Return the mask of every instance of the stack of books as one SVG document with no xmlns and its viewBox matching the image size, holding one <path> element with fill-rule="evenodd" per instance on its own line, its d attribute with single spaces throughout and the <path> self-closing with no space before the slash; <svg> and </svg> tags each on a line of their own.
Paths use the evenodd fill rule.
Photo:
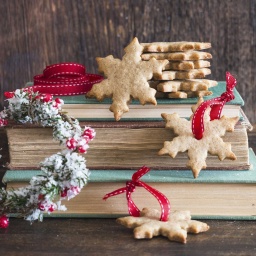
<svg viewBox="0 0 256 256">
<path fill-rule="evenodd" d="M 233 152 L 238 156 L 236 161 L 229 160 L 219 161 L 218 156 L 207 156 L 207 170 L 202 170 L 198 178 L 194 179 L 191 170 L 186 170 L 187 152 L 179 153 L 174 160 L 168 156 L 158 156 L 158 152 L 162 147 L 164 141 L 172 139 L 175 135 L 170 129 L 164 129 L 165 125 L 160 113 L 171 113 L 178 112 L 180 116 L 189 118 L 192 113 L 190 108 L 197 102 L 196 98 L 179 100 L 175 99 L 158 99 L 158 106 L 149 105 L 143 106 L 136 103 L 132 104 L 129 112 L 125 114 L 121 122 L 115 122 L 112 114 L 108 109 L 111 103 L 107 101 L 100 103 L 93 99 L 85 99 L 84 96 L 63 97 L 65 104 L 63 108 L 70 115 L 81 120 L 80 124 L 92 126 L 96 131 L 96 137 L 91 143 L 86 156 L 87 166 L 91 172 L 89 183 L 77 197 L 65 203 L 68 209 L 66 212 L 56 212 L 50 216 L 65 217 L 69 216 L 79 217 L 83 216 L 90 217 L 114 217 L 127 215 L 127 202 L 124 194 L 120 194 L 105 201 L 101 200 L 105 194 L 124 186 L 126 181 L 131 179 L 132 175 L 136 170 L 145 165 L 152 169 L 147 175 L 143 176 L 142 180 L 166 195 L 170 201 L 173 210 L 180 210 L 189 209 L 194 217 L 201 218 L 220 218 L 253 219 L 256 212 L 254 195 L 256 191 L 256 158 L 252 150 L 248 149 L 248 142 L 246 118 L 242 111 L 243 100 L 235 88 L 235 99 L 224 106 L 223 114 L 230 117 L 240 115 L 240 120 L 236 126 L 234 132 L 227 132 L 223 140 L 231 143 Z M 7 183 L 7 189 L 26 185 L 33 175 L 40 174 L 39 163 L 49 156 L 61 150 L 60 146 L 52 138 L 52 129 L 26 125 L 13 125 L 6 128 L 8 138 L 10 159 L 9 168 L 2 181 Z M 144 207 L 159 208 L 157 200 L 146 191 L 138 187 L 132 198 L 140 209 Z M 208 89 L 214 93 L 204 99 L 215 98 L 225 91 L 226 82 L 219 82 L 217 86 Z"/>
</svg>

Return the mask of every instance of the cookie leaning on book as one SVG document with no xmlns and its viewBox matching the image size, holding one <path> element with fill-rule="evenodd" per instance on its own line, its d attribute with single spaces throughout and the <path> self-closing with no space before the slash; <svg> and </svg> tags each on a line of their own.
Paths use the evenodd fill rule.
<svg viewBox="0 0 256 256">
<path fill-rule="evenodd" d="M 166 122 L 166 128 L 170 128 L 174 129 L 174 133 L 179 135 L 171 141 L 164 141 L 164 147 L 159 151 L 159 155 L 168 154 L 172 157 L 175 158 L 178 152 L 183 152 L 188 151 L 188 155 L 189 159 L 187 166 L 191 168 L 194 176 L 196 178 L 201 170 L 207 168 L 206 161 L 207 155 L 207 151 L 213 155 L 217 155 L 221 161 L 227 158 L 232 160 L 236 160 L 236 156 L 231 150 L 231 144 L 224 142 L 221 136 L 225 135 L 225 131 L 233 132 L 235 125 L 239 119 L 239 117 L 229 118 L 223 116 L 219 119 L 211 121 L 210 118 L 210 107 L 208 107 L 205 112 L 203 117 L 203 121 L 205 125 L 205 130 L 204 137 L 200 140 L 194 137 L 194 135 L 191 129 L 192 125 L 192 117 L 190 121 L 179 117 L 176 113 L 170 114 L 163 113 L 162 116 Z M 201 102 L 200 100 L 198 105 L 194 109 L 194 115 Z"/>
</svg>

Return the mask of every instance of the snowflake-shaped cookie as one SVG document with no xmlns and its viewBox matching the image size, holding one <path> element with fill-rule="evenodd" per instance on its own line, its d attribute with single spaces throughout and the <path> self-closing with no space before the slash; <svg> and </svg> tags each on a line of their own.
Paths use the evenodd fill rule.
<svg viewBox="0 0 256 256">
<path fill-rule="evenodd" d="M 198 233 L 207 231 L 210 227 L 205 223 L 193 220 L 191 220 L 190 211 L 175 211 L 170 213 L 168 221 L 164 222 L 159 220 L 160 214 L 158 210 L 151 210 L 144 208 L 141 212 L 140 217 L 133 217 L 131 216 L 119 218 L 118 217 L 117 222 L 129 228 L 134 228 L 134 237 L 137 239 L 150 238 L 161 235 L 169 238 L 169 240 L 184 243 L 186 243 L 187 233 Z"/>
<path fill-rule="evenodd" d="M 213 154 L 218 156 L 219 160 L 223 160 L 226 158 L 233 160 L 237 159 L 235 155 L 231 150 L 231 144 L 223 141 L 221 137 L 225 135 L 226 131 L 234 131 L 234 127 L 239 119 L 239 117 L 230 118 L 223 116 L 219 119 L 217 119 L 210 121 L 210 108 L 208 108 L 204 115 L 204 125 L 205 129 L 203 138 L 199 140 L 195 138 L 192 132 L 191 126 L 191 120 L 187 120 L 184 118 L 180 118 L 178 114 L 174 113 L 170 114 L 163 113 L 162 116 L 166 122 L 166 128 L 170 128 L 174 130 L 174 133 L 178 135 L 171 141 L 164 141 L 164 147 L 157 153 L 160 155 L 169 154 L 173 158 L 175 158 L 178 152 L 183 152 L 188 151 L 188 155 L 189 159 L 187 166 L 192 169 L 193 174 L 195 178 L 198 176 L 201 170 L 207 167 L 206 163 L 207 153 Z M 199 105 L 202 102 L 202 98 L 198 103 L 192 110 L 195 112 L 195 110 Z"/>
<path fill-rule="evenodd" d="M 148 61 L 141 61 L 141 55 L 144 47 L 140 45 L 137 38 L 134 38 L 132 42 L 124 49 L 126 52 L 122 59 L 116 59 L 111 55 L 104 58 L 97 58 L 99 69 L 99 71 L 104 73 L 107 78 L 101 82 L 93 85 L 93 88 L 87 93 L 86 97 L 95 97 L 100 101 L 107 97 L 112 97 L 112 104 L 110 107 L 110 111 L 114 112 L 114 116 L 117 121 L 121 118 L 122 114 L 129 111 L 128 104 L 132 98 L 139 100 L 142 105 L 148 102 L 156 105 L 157 103 L 155 97 L 156 90 L 150 87 L 147 81 L 151 79 L 154 74 L 162 75 L 162 68 L 169 62 L 166 60 L 157 60 L 153 58 Z"/>
</svg>

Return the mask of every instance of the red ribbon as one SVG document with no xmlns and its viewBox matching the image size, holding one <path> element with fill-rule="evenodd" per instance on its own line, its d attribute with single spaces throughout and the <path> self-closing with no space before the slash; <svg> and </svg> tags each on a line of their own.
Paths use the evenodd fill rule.
<svg viewBox="0 0 256 256">
<path fill-rule="evenodd" d="M 82 65 L 75 63 L 61 63 L 48 66 L 44 69 L 43 74 L 38 75 L 34 76 L 34 82 L 33 91 L 37 91 L 40 93 L 48 93 L 54 95 L 75 95 L 84 94 L 88 92 L 92 88 L 93 84 L 100 82 L 104 79 L 102 76 L 95 74 L 86 74 L 86 68 Z"/>
<path fill-rule="evenodd" d="M 128 204 L 128 208 L 129 214 L 135 217 L 139 217 L 140 215 L 140 211 L 133 201 L 131 197 L 132 192 L 134 192 L 136 187 L 136 186 L 143 187 L 155 197 L 158 201 L 161 207 L 161 215 L 160 220 L 163 221 L 167 221 L 170 211 L 170 203 L 166 196 L 157 190 L 153 188 L 145 183 L 139 180 L 145 174 L 151 170 L 145 166 L 144 166 L 132 175 L 132 180 L 126 182 L 126 187 L 121 188 L 114 191 L 105 195 L 103 198 L 105 200 L 112 196 L 114 196 L 126 192 L 126 196 Z"/>
<path fill-rule="evenodd" d="M 226 92 L 222 93 L 221 96 L 204 102 L 198 107 L 193 116 L 192 121 L 192 131 L 196 139 L 200 140 L 203 136 L 204 130 L 204 124 L 203 122 L 204 118 L 204 114 L 206 110 L 209 105 L 211 107 L 210 116 L 210 120 L 219 119 L 223 108 L 225 103 L 230 101 L 234 99 L 235 97 L 233 93 L 233 89 L 235 86 L 237 81 L 236 80 L 229 72 L 226 72 Z"/>
</svg>

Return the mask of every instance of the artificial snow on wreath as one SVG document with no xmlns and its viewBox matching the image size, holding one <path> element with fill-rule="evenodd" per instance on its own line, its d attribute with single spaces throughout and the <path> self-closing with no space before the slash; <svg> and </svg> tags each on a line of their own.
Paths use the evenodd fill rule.
<svg viewBox="0 0 256 256">
<path fill-rule="evenodd" d="M 95 132 L 92 128 L 88 127 L 81 128 L 78 121 L 61 112 L 61 107 L 64 102 L 58 98 L 53 99 L 52 94 L 40 94 L 29 88 L 24 89 L 18 89 L 13 92 L 6 92 L 5 95 L 9 104 L 4 110 L 0 112 L 0 126 L 6 126 L 8 119 L 25 124 L 26 123 L 35 123 L 45 127 L 53 127 L 53 138 L 58 141 L 63 145 L 66 145 L 66 149 L 47 158 L 40 164 L 42 175 L 34 176 L 30 181 L 28 186 L 17 189 L 6 190 L 0 188 L 0 228 L 4 228 L 8 226 L 8 218 L 10 214 L 14 214 L 19 217 L 23 217 L 31 222 L 38 220 L 42 221 L 43 217 L 43 213 L 50 213 L 56 210 L 65 211 L 66 207 L 61 203 L 64 199 L 68 200 L 76 196 L 81 190 L 87 182 L 90 173 L 86 166 L 86 162 L 81 153 L 86 153 L 88 148 L 88 144 L 95 136 Z"/>
</svg>

